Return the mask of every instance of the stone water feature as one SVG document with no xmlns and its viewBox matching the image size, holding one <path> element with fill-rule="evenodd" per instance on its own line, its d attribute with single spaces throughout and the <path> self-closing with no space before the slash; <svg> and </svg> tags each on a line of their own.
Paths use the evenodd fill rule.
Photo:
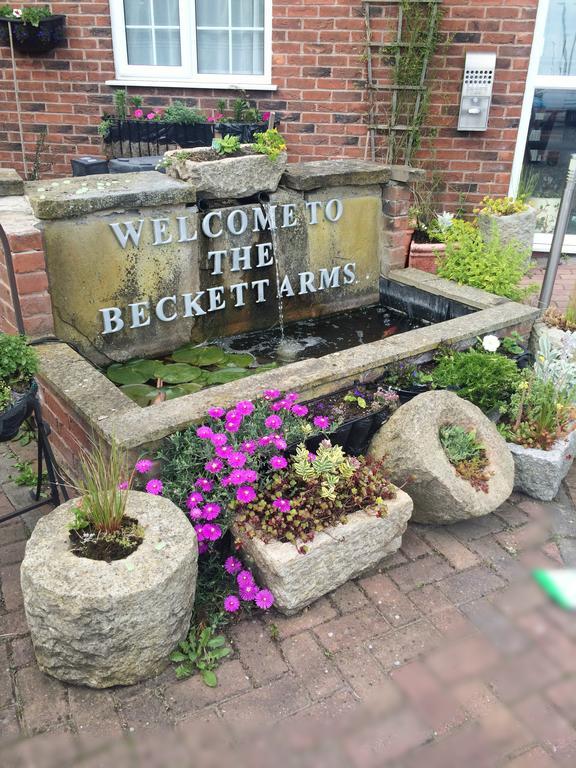
<svg viewBox="0 0 576 768">
<path fill-rule="evenodd" d="M 376 379 L 389 364 L 403 358 L 426 359 L 444 341 L 468 346 L 478 335 L 513 329 L 528 331 L 539 312 L 534 309 L 415 270 L 403 269 L 406 247 L 402 245 L 410 201 L 409 186 L 417 171 L 357 161 L 323 161 L 287 166 L 277 189 L 264 196 L 241 199 L 202 200 L 194 186 L 154 172 L 26 184 L 26 194 L 33 210 L 30 221 L 42 231 L 56 336 L 63 342 L 39 346 L 42 362 L 40 381 L 54 446 L 72 474 L 79 449 L 96 435 L 109 442 L 114 436 L 121 446 L 136 455 L 156 447 L 163 438 L 203 418 L 209 402 L 205 391 L 142 408 L 127 398 L 97 367 L 116 361 L 167 354 L 186 342 L 200 343 L 304 319 L 309 322 L 348 310 L 381 304 L 411 315 L 426 326 L 294 363 L 241 380 L 210 388 L 209 403 L 226 407 L 247 396 L 256 396 L 268 388 L 292 389 L 310 398 L 336 391 L 360 379 Z"/>
</svg>

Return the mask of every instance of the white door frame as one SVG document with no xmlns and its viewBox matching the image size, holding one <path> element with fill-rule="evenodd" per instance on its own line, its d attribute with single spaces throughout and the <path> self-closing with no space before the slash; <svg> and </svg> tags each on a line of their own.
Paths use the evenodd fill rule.
<svg viewBox="0 0 576 768">
<path fill-rule="evenodd" d="M 537 11 L 531 54 L 528 70 L 520 120 L 508 194 L 514 198 L 518 189 L 527 139 L 535 89 L 540 87 L 548 89 L 576 89 L 576 76 L 561 76 L 537 75 L 545 40 L 544 35 L 545 27 L 550 4 L 550 0 L 539 0 Z M 533 251 L 542 252 L 549 252 L 553 234 L 537 233 L 534 239 Z M 564 242 L 563 253 L 576 253 L 576 235 L 567 235 Z"/>
</svg>

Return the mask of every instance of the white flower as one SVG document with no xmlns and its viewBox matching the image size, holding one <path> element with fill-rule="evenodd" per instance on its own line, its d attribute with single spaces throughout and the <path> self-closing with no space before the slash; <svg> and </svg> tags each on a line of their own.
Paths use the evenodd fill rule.
<svg viewBox="0 0 576 768">
<path fill-rule="evenodd" d="M 22 10 L 20 9 L 16 9 L 16 8 L 12 10 L 12 15 L 16 18 L 20 18 L 22 15 Z"/>
<path fill-rule="evenodd" d="M 439 229 L 444 232 L 451 227 L 454 218 L 454 214 L 443 210 L 442 214 L 436 214 L 437 222 Z"/>
<path fill-rule="evenodd" d="M 482 341 L 482 345 L 485 351 L 490 352 L 496 352 L 500 346 L 501 342 L 495 335 L 486 335 Z"/>
</svg>

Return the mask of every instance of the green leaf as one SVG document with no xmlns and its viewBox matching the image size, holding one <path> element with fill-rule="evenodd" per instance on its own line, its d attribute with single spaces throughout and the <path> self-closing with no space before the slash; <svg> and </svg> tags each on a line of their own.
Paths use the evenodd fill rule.
<svg viewBox="0 0 576 768">
<path fill-rule="evenodd" d="M 232 367 L 228 368 L 224 368 L 209 374 L 207 384 L 211 385 L 228 383 L 245 377 L 250 375 L 250 372 L 245 369 Z"/>
<path fill-rule="evenodd" d="M 174 651 L 169 657 L 172 662 L 174 662 L 178 663 L 187 661 L 187 656 L 179 651 Z"/>
<path fill-rule="evenodd" d="M 175 670 L 176 678 L 180 680 L 185 679 L 189 677 L 193 674 L 193 669 L 187 665 L 179 665 Z"/>
<path fill-rule="evenodd" d="M 225 364 L 240 368 L 246 368 L 256 363 L 256 359 L 252 354 L 248 353 L 225 353 Z"/>
<path fill-rule="evenodd" d="M 147 384 L 129 384 L 120 387 L 120 390 L 128 397 L 138 404 L 139 406 L 144 407 L 150 404 L 150 403 L 159 392 L 159 390 Z"/>
<path fill-rule="evenodd" d="M 212 688 L 217 687 L 218 683 L 217 676 L 213 671 L 209 670 L 204 670 L 202 673 L 202 678 L 204 682 L 207 686 Z"/>
<path fill-rule="evenodd" d="M 175 363 L 177 364 L 159 365 L 155 367 L 155 376 L 160 379 L 169 384 L 177 384 L 190 382 L 195 380 L 201 376 L 202 372 L 199 368 L 182 363 Z"/>
<path fill-rule="evenodd" d="M 226 644 L 226 638 L 223 636 L 219 636 L 212 638 L 208 643 L 208 647 L 211 648 L 218 648 Z"/>
<path fill-rule="evenodd" d="M 107 377 L 116 384 L 123 384 L 127 385 L 142 384 L 150 378 L 144 371 L 130 364 L 112 364 L 106 371 Z"/>
<path fill-rule="evenodd" d="M 172 355 L 172 359 L 179 363 L 187 363 L 204 367 L 212 365 L 217 365 L 225 362 L 225 353 L 221 348 L 216 346 L 196 347 L 185 346 L 175 351 Z"/>
<path fill-rule="evenodd" d="M 131 361 L 127 365 L 145 375 L 147 380 L 154 378 L 154 371 L 160 361 L 156 360 L 138 359 Z"/>
<path fill-rule="evenodd" d="M 225 657 L 231 654 L 232 653 L 232 649 L 228 647 L 223 647 L 225 648 L 219 648 L 214 650 L 211 655 L 215 659 L 220 659 Z"/>
</svg>

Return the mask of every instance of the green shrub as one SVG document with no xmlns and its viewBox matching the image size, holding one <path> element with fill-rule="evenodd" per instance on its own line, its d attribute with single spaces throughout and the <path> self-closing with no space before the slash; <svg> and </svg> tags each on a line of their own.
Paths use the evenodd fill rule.
<svg viewBox="0 0 576 768">
<path fill-rule="evenodd" d="M 520 379 L 520 373 L 515 362 L 505 356 L 471 349 L 465 352 L 458 352 L 441 358 L 432 374 L 432 382 L 434 386 L 442 388 L 455 388 L 459 395 L 475 404 L 486 413 L 497 408 L 501 410 L 505 409 Z"/>
<path fill-rule="evenodd" d="M 520 287 L 521 280 L 527 274 L 529 267 L 529 254 L 523 249 L 513 242 L 501 244 L 498 232 L 495 228 L 488 243 L 484 241 L 478 228 L 470 223 L 456 218 L 445 232 L 446 253 L 438 259 L 438 276 L 468 285 L 517 301 L 522 299 L 535 290 L 536 286 Z"/>
<path fill-rule="evenodd" d="M 0 333 L 0 381 L 15 389 L 22 389 L 28 385 L 38 369 L 38 359 L 36 351 L 28 345 L 27 337 Z"/>
<path fill-rule="evenodd" d="M 12 399 L 12 392 L 9 386 L 1 382 L 0 381 L 0 413 L 9 407 L 11 403 Z"/>
<path fill-rule="evenodd" d="M 480 208 L 474 210 L 475 213 L 486 215 L 505 216 L 512 215 L 526 211 L 530 207 L 520 198 L 515 199 L 510 197 L 498 198 L 492 198 L 485 196 L 482 201 Z"/>
<path fill-rule="evenodd" d="M 175 101 L 165 109 L 161 117 L 161 121 L 172 123 L 195 124 L 207 122 L 205 116 L 199 109 L 188 107 L 180 101 Z"/>
<path fill-rule="evenodd" d="M 49 6 L 47 5 L 37 7 L 25 7 L 21 9 L 21 14 L 19 18 L 23 23 L 38 27 L 40 22 L 41 21 L 49 18 L 53 15 Z M 12 19 L 17 18 L 14 14 L 12 6 L 8 5 L 0 6 L 0 18 L 8 18 Z"/>
</svg>

